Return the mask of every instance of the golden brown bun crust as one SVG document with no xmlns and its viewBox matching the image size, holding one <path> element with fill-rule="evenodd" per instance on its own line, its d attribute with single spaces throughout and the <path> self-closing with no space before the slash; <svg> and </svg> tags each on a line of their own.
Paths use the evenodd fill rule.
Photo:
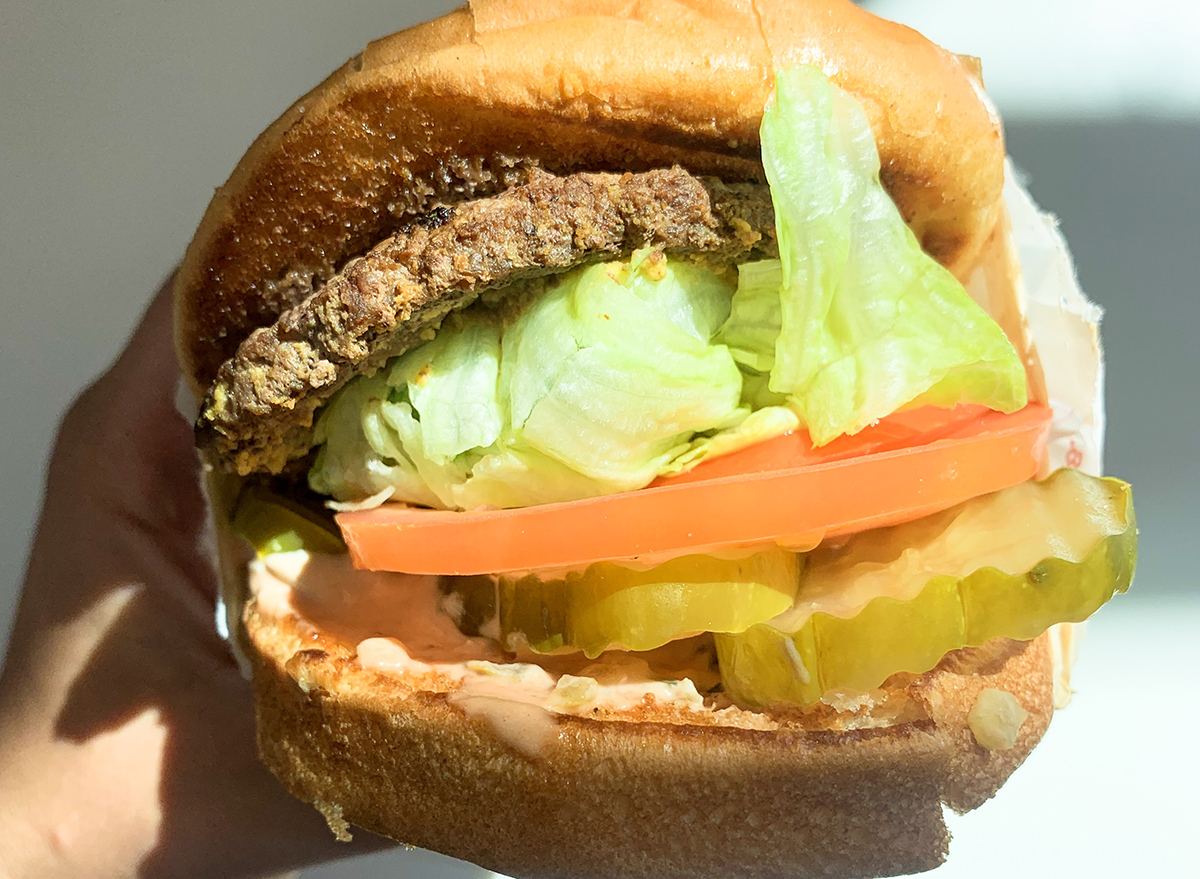
<svg viewBox="0 0 1200 879">
<path fill-rule="evenodd" d="M 910 704 L 900 721 L 878 729 L 838 730 L 836 713 L 774 717 L 776 729 L 750 729 L 736 716 L 686 715 L 662 705 L 645 705 L 605 721 L 558 716 L 555 738 L 538 757 L 525 757 L 502 742 L 485 722 L 463 715 L 444 694 L 455 685 L 365 670 L 350 651 L 297 624 L 296 618 L 265 618 L 250 604 L 245 619 L 253 656 L 260 757 L 295 796 L 318 805 L 335 828 L 347 821 L 385 835 L 520 877 L 772 877 L 895 875 L 933 868 L 945 858 L 948 842 L 941 802 L 965 811 L 989 798 L 1039 741 L 1053 713 L 1050 659 L 1045 636 L 1031 643 L 1003 642 L 951 655 L 931 674 L 889 682 L 890 697 Z M 975 743 L 965 717 L 984 686 L 1012 692 L 1029 713 L 1014 749 L 990 753 Z"/>
<path fill-rule="evenodd" d="M 998 122 L 977 92 L 977 81 L 965 63 L 906 28 L 877 19 L 844 0 L 708 0 L 704 3 L 610 0 L 492 0 L 376 42 L 298 102 L 260 136 L 213 198 L 176 280 L 177 332 L 184 370 L 199 397 L 244 336 L 302 299 L 350 257 L 363 252 L 399 225 L 400 218 L 446 203 L 498 191 L 522 181 L 534 166 L 561 173 L 577 170 L 638 170 L 675 165 L 732 182 L 762 179 L 757 132 L 774 68 L 805 62 L 817 64 L 863 102 L 880 146 L 883 181 L 927 250 L 964 277 L 993 225 L 1001 191 L 1003 146 Z"/>
</svg>

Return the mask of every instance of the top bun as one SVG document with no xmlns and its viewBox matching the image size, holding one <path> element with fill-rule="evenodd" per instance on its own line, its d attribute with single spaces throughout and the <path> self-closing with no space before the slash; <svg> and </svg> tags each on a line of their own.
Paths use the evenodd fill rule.
<svg viewBox="0 0 1200 879">
<path fill-rule="evenodd" d="M 926 250 L 963 279 L 974 266 L 1000 211 L 1004 150 L 1000 128 L 972 66 L 909 29 L 877 18 L 844 0 L 707 0 L 701 4 L 672 0 L 478 0 L 443 17 L 373 43 L 292 106 L 257 139 L 208 207 L 176 280 L 177 336 L 183 372 L 199 397 L 245 337 L 312 293 L 350 258 L 363 253 L 411 217 L 435 206 L 488 195 L 524 182 L 531 171 L 637 171 L 674 165 L 731 182 L 762 182 L 758 128 L 776 69 L 803 63 L 816 65 L 863 104 L 879 146 L 882 181 Z"/>
</svg>

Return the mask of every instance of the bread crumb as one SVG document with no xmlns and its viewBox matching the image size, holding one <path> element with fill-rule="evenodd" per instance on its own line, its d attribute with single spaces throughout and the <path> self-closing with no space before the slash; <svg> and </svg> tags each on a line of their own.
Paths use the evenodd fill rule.
<svg viewBox="0 0 1200 879">
<path fill-rule="evenodd" d="M 661 249 L 655 248 L 648 253 L 638 266 L 639 271 L 648 279 L 654 281 L 661 281 L 667 276 L 666 258 Z"/>
<path fill-rule="evenodd" d="M 887 694 L 881 689 L 877 688 L 869 691 L 857 691 L 845 689 L 835 689 L 827 691 L 822 695 L 820 701 L 840 713 L 855 712 L 870 712 L 887 699 Z"/>
<path fill-rule="evenodd" d="M 349 824 L 344 817 L 342 806 L 318 799 L 314 801 L 313 805 L 323 816 L 329 828 L 339 842 L 349 842 L 353 840 Z"/>
<path fill-rule="evenodd" d="M 310 665 L 322 662 L 328 658 L 328 654 L 324 650 L 314 649 L 305 649 L 296 652 L 289 660 L 286 665 L 287 672 L 295 681 L 300 690 L 306 694 L 316 691 L 324 691 L 324 687 L 313 674 Z"/>
<path fill-rule="evenodd" d="M 1012 693 L 994 688 L 987 688 L 980 692 L 968 716 L 968 723 L 977 742 L 987 750 L 1006 750 L 1012 748 L 1016 743 L 1020 728 L 1028 717 L 1028 713 Z"/>
</svg>

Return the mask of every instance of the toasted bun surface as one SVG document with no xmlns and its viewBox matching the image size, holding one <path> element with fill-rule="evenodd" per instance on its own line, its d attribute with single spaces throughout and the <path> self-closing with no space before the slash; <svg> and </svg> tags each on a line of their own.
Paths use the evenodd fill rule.
<svg viewBox="0 0 1200 879">
<path fill-rule="evenodd" d="M 920 677 L 898 676 L 885 685 L 889 702 L 905 706 L 894 722 L 875 728 L 839 729 L 855 715 L 833 712 L 691 714 L 656 702 L 596 719 L 556 715 L 554 739 L 532 757 L 512 749 L 485 721 L 468 717 L 446 698 L 454 682 L 367 670 L 357 663 L 354 652 L 294 617 L 268 617 L 250 603 L 245 618 L 254 668 L 260 756 L 295 796 L 318 805 L 336 829 L 349 822 L 400 840 L 521 877 L 848 876 L 893 875 L 932 868 L 944 859 L 949 841 L 940 804 L 970 810 L 990 797 L 1042 737 L 1052 714 L 1051 664 L 1045 636 L 1027 644 L 997 641 L 984 648 L 950 654 L 936 670 Z M 980 691 L 990 686 L 1012 693 L 1029 713 L 1013 749 L 989 752 L 976 743 L 965 719 Z"/>
<path fill-rule="evenodd" d="M 1001 130 L 967 64 L 904 27 L 879 20 L 844 0 L 681 1 L 491 0 L 373 43 L 290 109 L 259 137 L 210 204 L 177 279 L 177 331 L 184 371 L 199 397 L 248 333 L 303 299 L 351 257 L 362 253 L 411 216 L 432 207 L 503 190 L 526 179 L 531 169 L 636 171 L 674 165 L 730 182 L 762 180 L 757 129 L 776 67 L 814 63 L 863 102 L 879 144 L 883 181 L 927 250 L 965 278 L 995 221 L 1003 179 Z"/>
</svg>

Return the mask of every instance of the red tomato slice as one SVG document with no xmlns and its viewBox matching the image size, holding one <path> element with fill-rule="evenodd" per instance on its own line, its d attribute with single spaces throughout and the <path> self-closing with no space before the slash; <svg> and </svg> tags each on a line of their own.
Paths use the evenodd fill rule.
<svg viewBox="0 0 1200 879">
<path fill-rule="evenodd" d="M 853 436 L 813 449 L 805 432 L 796 432 L 701 465 L 689 473 L 659 481 L 645 489 L 579 501 L 505 510 L 447 512 L 388 503 L 374 510 L 341 513 L 336 517 L 356 567 L 409 573 L 465 575 L 574 566 L 601 560 L 712 551 L 774 540 L 784 546 L 813 545 L 821 539 L 912 520 L 1034 477 L 1043 456 L 1052 416 L 1048 408 L 1032 404 L 1010 415 L 973 406 L 944 410 L 928 407 L 894 415 Z"/>
</svg>

